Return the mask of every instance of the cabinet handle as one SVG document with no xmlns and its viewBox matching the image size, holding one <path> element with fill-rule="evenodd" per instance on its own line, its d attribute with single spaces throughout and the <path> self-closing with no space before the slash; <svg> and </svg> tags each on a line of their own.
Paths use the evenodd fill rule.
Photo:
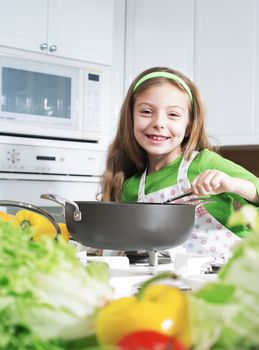
<svg viewBox="0 0 259 350">
<path fill-rule="evenodd" d="M 40 49 L 43 51 L 47 49 L 48 47 L 47 43 L 43 43 L 41 44 L 40 45 Z"/>
<path fill-rule="evenodd" d="M 49 47 L 49 51 L 52 52 L 53 52 L 57 50 L 57 46 L 56 45 L 52 45 Z"/>
</svg>

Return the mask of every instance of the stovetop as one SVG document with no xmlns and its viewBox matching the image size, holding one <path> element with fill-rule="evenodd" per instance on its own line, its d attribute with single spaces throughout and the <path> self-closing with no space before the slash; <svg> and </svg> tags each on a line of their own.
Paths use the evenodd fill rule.
<svg viewBox="0 0 259 350">
<path fill-rule="evenodd" d="M 83 251 L 79 253 L 79 257 L 82 263 L 86 263 L 90 261 L 101 261 L 106 263 L 109 265 L 111 275 L 110 282 L 115 291 L 115 298 L 133 295 L 140 287 L 143 282 L 161 272 L 173 272 L 179 277 L 176 279 L 170 279 L 163 280 L 163 283 L 175 286 L 183 290 L 196 290 L 203 286 L 207 281 L 213 281 L 217 279 L 217 274 L 211 269 L 209 272 L 210 262 L 210 258 L 201 257 L 185 254 L 179 254 L 175 256 L 175 261 L 171 261 L 170 257 L 160 256 L 158 262 L 157 266 L 153 266 L 148 263 L 148 261 L 140 261 L 130 264 L 129 258 L 125 256 L 87 256 L 87 252 Z"/>
</svg>

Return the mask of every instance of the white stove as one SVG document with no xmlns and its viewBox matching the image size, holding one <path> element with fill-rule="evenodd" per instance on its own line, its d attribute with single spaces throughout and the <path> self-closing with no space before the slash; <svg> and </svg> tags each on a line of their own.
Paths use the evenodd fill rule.
<svg viewBox="0 0 259 350">
<path fill-rule="evenodd" d="M 176 254 L 174 263 L 167 258 L 161 263 L 156 266 L 152 266 L 147 263 L 143 263 L 129 264 L 129 258 L 122 256 L 108 256 L 88 257 L 86 252 L 80 252 L 81 256 L 81 262 L 84 258 L 84 262 L 93 261 L 101 261 L 105 262 L 109 265 L 111 274 L 111 279 L 110 281 L 115 290 L 115 298 L 123 297 L 132 295 L 136 292 L 143 282 L 161 272 L 173 272 L 180 278 L 174 279 L 166 279 L 163 283 L 169 284 L 177 287 L 183 290 L 196 290 L 209 281 L 213 281 L 217 279 L 217 274 L 213 273 L 206 273 L 206 265 L 210 258 L 203 258 L 186 254 Z"/>
</svg>

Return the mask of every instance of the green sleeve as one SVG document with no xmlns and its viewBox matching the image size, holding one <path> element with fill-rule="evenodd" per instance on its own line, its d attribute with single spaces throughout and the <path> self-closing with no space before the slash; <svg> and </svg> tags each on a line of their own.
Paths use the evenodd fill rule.
<svg viewBox="0 0 259 350">
<path fill-rule="evenodd" d="M 255 184 L 255 185 L 259 194 L 259 178 L 241 166 L 225 158 L 214 152 L 213 152 L 206 149 L 199 153 L 190 166 L 188 175 L 190 182 L 200 173 L 208 169 L 216 169 L 220 171 L 224 172 L 230 176 L 244 179 L 249 180 Z"/>
<path fill-rule="evenodd" d="M 208 169 L 216 169 L 225 173 L 233 177 L 236 177 L 248 180 L 254 183 L 257 189 L 258 194 L 259 192 L 259 179 L 254 175 L 250 172 L 241 166 L 229 160 L 224 158 L 218 154 L 214 152 L 208 150 L 204 150 L 198 154 L 190 166 L 188 173 L 188 177 L 190 182 L 200 173 Z M 242 206 L 248 203 L 245 199 L 233 193 L 222 193 L 222 194 L 211 196 L 215 202 L 211 204 L 207 204 L 206 208 L 210 214 L 214 216 L 217 220 L 227 227 L 227 221 L 232 212 Z M 240 227 L 230 228 L 231 231 L 242 237 L 249 235 L 249 230 L 244 226 Z"/>
</svg>

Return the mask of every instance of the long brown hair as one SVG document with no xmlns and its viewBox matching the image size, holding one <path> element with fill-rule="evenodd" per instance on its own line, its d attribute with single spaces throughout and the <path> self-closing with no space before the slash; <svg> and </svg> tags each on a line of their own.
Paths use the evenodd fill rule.
<svg viewBox="0 0 259 350">
<path fill-rule="evenodd" d="M 130 86 L 127 93 L 121 108 L 119 123 L 114 140 L 109 147 L 107 156 L 106 167 L 102 179 L 102 201 L 119 201 L 123 184 L 125 180 L 137 173 L 142 173 L 148 164 L 148 158 L 145 150 L 141 148 L 134 137 L 133 116 L 133 108 L 137 96 L 155 84 L 169 83 L 175 86 L 184 92 L 187 93 L 182 86 L 177 81 L 163 77 L 154 77 L 145 81 L 134 91 L 135 85 L 139 79 L 149 73 L 159 71 L 168 72 L 176 75 L 182 79 L 188 86 L 191 91 L 193 101 L 189 103 L 190 122 L 189 127 L 190 132 L 184 139 L 182 143 L 182 151 L 185 158 L 189 159 L 194 150 L 200 151 L 206 148 L 212 149 L 205 133 L 204 119 L 205 117 L 204 107 L 198 89 L 194 83 L 180 72 L 164 67 L 154 67 L 143 72 L 137 76 Z"/>
</svg>

